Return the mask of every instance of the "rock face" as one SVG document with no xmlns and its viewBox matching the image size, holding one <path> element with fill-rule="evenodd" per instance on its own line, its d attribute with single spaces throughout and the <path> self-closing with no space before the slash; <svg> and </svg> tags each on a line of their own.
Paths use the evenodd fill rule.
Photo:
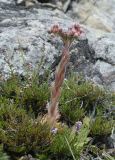
<svg viewBox="0 0 115 160">
<path fill-rule="evenodd" d="M 67 27 L 73 24 L 73 20 L 66 15 L 60 11 L 55 9 L 54 11 L 44 9 L 40 9 L 39 6 L 34 8 L 26 9 L 23 7 L 15 5 L 14 1 L 9 1 L 5 0 L 0 3 L 0 69 L 1 75 L 6 76 L 12 71 L 17 72 L 21 74 L 28 70 L 32 70 L 34 68 L 42 61 L 44 64 L 41 69 L 41 73 L 45 68 L 49 68 L 51 66 L 54 70 L 58 61 L 60 53 L 62 48 L 62 44 L 61 40 L 57 38 L 53 39 L 51 37 L 48 33 L 48 31 L 53 24 L 58 23 L 63 27 Z M 86 35 L 78 42 L 74 42 L 73 46 L 71 48 L 71 55 L 70 62 L 68 68 L 78 72 L 82 73 L 86 79 L 90 79 L 97 83 L 102 85 L 106 85 L 110 89 L 115 91 L 115 44 L 114 21 L 114 17 L 112 17 L 112 20 L 108 19 L 111 21 L 110 26 L 102 31 L 101 33 L 100 29 L 87 24 L 83 25 L 84 29 Z M 79 3 L 78 10 L 81 5 Z M 99 0 L 97 4 L 101 3 Z"/>
<path fill-rule="evenodd" d="M 11 68 L 16 71 L 20 73 L 24 72 L 24 66 L 30 63 L 33 67 L 34 66 L 39 62 L 43 56 L 46 59 L 44 59 L 47 64 L 46 66 L 51 64 L 53 60 L 54 55 L 58 54 L 59 50 L 55 48 L 55 45 L 52 45 L 50 41 L 51 37 L 48 33 L 48 29 L 50 29 L 51 25 L 58 22 L 64 27 L 68 25 L 72 22 L 71 19 L 61 13 L 48 11 L 49 10 L 35 9 L 36 8 L 26 10 L 24 7 L 16 7 L 15 5 L 11 4 L 1 3 L 0 6 L 0 71 L 4 74 L 5 74 L 9 73 L 10 69 Z M 60 45 L 62 45 L 61 42 Z"/>
<path fill-rule="evenodd" d="M 73 19 L 74 18 L 78 20 L 82 23 L 96 29 L 106 32 L 110 32 L 115 31 L 115 0 L 84 0 L 80 0 L 79 4 L 78 2 L 77 4 L 76 1 L 73 1 L 72 6 L 72 10 L 71 15 L 73 15 Z"/>
<path fill-rule="evenodd" d="M 96 71 L 98 71 L 100 73 L 101 77 L 101 79 L 105 85 L 109 86 L 115 90 L 115 34 L 111 35 L 113 34 L 108 34 L 102 37 L 97 39 L 92 45 L 92 46 L 95 51 L 95 58 L 96 62 L 94 66 Z M 95 78 L 97 77 L 94 77 L 95 81 L 96 80 Z"/>
</svg>

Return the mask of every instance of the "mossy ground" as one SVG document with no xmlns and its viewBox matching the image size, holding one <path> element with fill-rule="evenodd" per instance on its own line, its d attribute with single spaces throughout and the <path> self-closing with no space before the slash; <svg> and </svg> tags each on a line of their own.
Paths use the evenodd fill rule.
<svg viewBox="0 0 115 160">
<path fill-rule="evenodd" d="M 90 82 L 85 81 L 84 79 L 79 76 L 72 75 L 65 80 L 62 89 L 62 94 L 60 98 L 59 104 L 59 108 L 61 116 L 60 120 L 56 127 L 58 130 L 57 134 L 52 133 L 48 123 L 42 123 L 44 115 L 47 113 L 46 105 L 50 98 L 50 92 L 48 83 L 47 76 L 41 80 L 39 76 L 31 78 L 13 75 L 7 81 L 1 82 L 0 89 L 1 96 L 0 97 L 0 143 L 2 147 L 0 154 L 3 160 L 11 159 L 12 160 L 24 160 L 24 156 L 29 154 L 38 160 L 70 160 L 75 159 L 77 160 L 84 157 L 84 156 L 90 159 L 93 157 L 99 156 L 103 159 L 107 159 L 102 156 L 103 151 L 107 151 L 108 149 L 112 148 L 112 144 L 111 144 L 106 140 L 110 138 L 111 132 L 114 126 L 115 116 L 112 110 L 115 103 L 115 98 L 114 94 L 96 86 Z M 83 124 L 80 130 L 76 131 L 75 123 L 80 120 Z"/>
</svg>

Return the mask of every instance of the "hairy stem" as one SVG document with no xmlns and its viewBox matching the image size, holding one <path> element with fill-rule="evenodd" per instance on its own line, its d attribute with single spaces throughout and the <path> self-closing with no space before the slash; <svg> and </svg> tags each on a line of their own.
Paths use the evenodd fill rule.
<svg viewBox="0 0 115 160">
<path fill-rule="evenodd" d="M 51 125 L 53 126 L 57 120 L 57 118 L 58 120 L 60 116 L 59 112 L 58 105 L 59 98 L 61 94 L 61 87 L 63 83 L 65 75 L 66 67 L 69 60 L 69 46 L 67 42 L 64 46 L 62 53 L 61 61 L 60 62 L 56 70 L 55 75 L 55 79 L 51 87 L 51 97 L 50 104 L 48 108 L 48 113 Z"/>
</svg>

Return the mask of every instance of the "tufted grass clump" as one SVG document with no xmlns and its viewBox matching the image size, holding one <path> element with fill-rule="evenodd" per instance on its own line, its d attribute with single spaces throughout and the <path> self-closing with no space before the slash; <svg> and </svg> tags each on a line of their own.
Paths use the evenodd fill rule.
<svg viewBox="0 0 115 160">
<path fill-rule="evenodd" d="M 115 120 L 110 119 L 112 120 L 108 120 L 108 119 L 104 117 L 98 116 L 98 118 L 97 116 L 95 120 L 92 120 L 91 125 L 91 129 L 90 133 L 94 136 L 95 135 L 96 136 L 100 135 L 101 136 L 108 136 L 111 132 L 115 122 L 113 121 Z"/>
<path fill-rule="evenodd" d="M 13 156 L 13 154 L 15 155 L 20 154 L 17 156 L 29 153 L 33 153 L 37 151 L 41 152 L 41 153 L 46 150 L 50 142 L 50 130 L 48 125 L 46 124 L 41 124 L 40 122 L 40 118 L 35 119 L 28 115 L 26 111 L 22 108 L 16 106 L 16 104 L 12 103 L 8 103 L 10 104 L 2 104 L 0 108 L 0 120 L 1 124 L 0 133 L 0 143 L 2 143 L 4 145 L 4 149 L 8 152 Z"/>
<path fill-rule="evenodd" d="M 6 152 L 12 160 L 19 160 L 19 158 L 23 157 L 30 154 L 34 158 L 42 160 L 70 160 L 75 159 L 79 160 L 85 154 L 92 153 L 89 148 L 92 139 L 97 139 L 93 142 L 93 146 L 98 144 L 99 142 L 107 148 L 106 144 L 106 140 L 111 134 L 112 129 L 114 125 L 114 114 L 112 111 L 115 102 L 114 95 L 95 85 L 90 82 L 84 80 L 82 77 L 73 75 L 69 77 L 63 82 L 62 92 L 59 103 L 59 111 L 61 116 L 58 123 L 56 124 L 55 128 L 51 129 L 49 125 L 45 119 L 47 111 L 46 106 L 50 96 L 49 86 L 47 80 L 47 76 L 43 79 L 39 77 L 24 77 L 14 75 L 7 80 L 1 83 L 0 88 L 1 95 L 0 98 L 0 143 L 3 147 L 3 152 L 1 149 L 0 154 L 6 157 L 4 153 Z M 76 122 L 80 122 L 81 126 L 76 126 Z M 101 142 L 100 137 L 104 137 L 104 141 Z"/>
<path fill-rule="evenodd" d="M 37 79 L 34 77 L 31 78 L 33 79 L 30 79 L 27 77 L 24 78 L 24 77 L 13 75 L 13 76 L 8 79 L 8 80 L 1 84 L 1 96 L 7 98 L 5 99 L 10 99 L 14 101 L 15 101 L 16 104 L 21 107 L 23 106 L 29 113 L 29 111 L 33 112 L 34 116 L 36 117 L 39 115 L 37 114 L 42 114 L 46 113 L 46 105 L 49 98 L 49 94 L 48 85 L 46 81 L 41 83 L 39 83 L 39 79 L 35 80 Z"/>
<path fill-rule="evenodd" d="M 34 85 L 30 86 L 26 88 L 24 88 L 22 95 L 22 100 L 21 98 L 22 104 L 23 105 L 24 105 L 26 110 L 28 111 L 31 110 L 34 112 L 35 117 L 39 116 L 38 115 L 38 114 L 42 114 L 42 115 L 46 113 L 47 112 L 46 107 L 49 96 L 48 86 L 47 83 L 46 83 L 39 85 L 40 86 Z"/>
<path fill-rule="evenodd" d="M 76 76 L 72 77 L 68 78 L 70 79 L 64 81 L 64 85 L 62 90 L 62 94 L 60 102 L 60 110 L 62 115 L 62 119 L 70 124 L 74 124 L 76 121 L 84 119 L 82 118 L 87 115 L 95 117 L 96 116 L 102 116 L 105 114 L 106 114 L 107 109 L 109 109 L 111 105 L 111 94 L 106 91 L 103 89 L 96 86 L 90 82 L 86 81 L 83 81 L 82 77 Z"/>
<path fill-rule="evenodd" d="M 0 160 L 8 160 L 9 158 L 9 156 L 4 152 L 3 151 L 3 147 L 4 146 L 0 145 Z"/>
<path fill-rule="evenodd" d="M 52 158 L 55 159 L 56 159 L 57 156 L 59 160 L 74 159 L 80 159 L 81 153 L 82 155 L 83 149 L 84 151 L 86 147 L 88 142 L 90 141 L 90 138 L 88 136 L 90 129 L 89 125 L 90 119 L 86 117 L 86 118 L 83 119 L 83 124 L 80 130 L 76 134 L 76 131 L 74 127 L 70 128 L 66 127 L 64 128 L 63 132 L 61 131 L 56 135 L 55 136 L 52 143 L 51 149 L 51 153 L 53 153 Z"/>
</svg>

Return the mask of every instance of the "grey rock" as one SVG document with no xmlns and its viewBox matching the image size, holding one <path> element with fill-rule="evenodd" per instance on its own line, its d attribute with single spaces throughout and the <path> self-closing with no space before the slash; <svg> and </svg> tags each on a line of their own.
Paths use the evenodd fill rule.
<svg viewBox="0 0 115 160">
<path fill-rule="evenodd" d="M 98 38 L 95 42 L 94 40 L 93 45 L 92 47 L 94 48 L 97 60 L 98 58 L 99 60 L 99 58 L 104 60 L 108 63 L 109 63 L 114 66 L 115 64 L 115 53 L 114 55 L 115 47 L 115 34 L 106 34 L 105 36 Z"/>
<path fill-rule="evenodd" d="M 36 8 L 25 10 L 25 8 L 16 7 L 16 6 L 12 4 L 2 3 L 0 5 L 0 59 L 0 71 L 5 75 L 9 74 L 11 67 L 16 72 L 20 73 L 24 72 L 24 67 L 29 64 L 30 64 L 34 67 L 39 63 L 42 57 L 44 57 L 44 61 L 48 64 L 43 68 L 47 68 L 52 63 L 54 55 L 59 52 L 56 48 L 55 50 L 55 45 L 53 46 L 50 41 L 51 37 L 48 33 L 48 31 L 53 24 L 56 23 L 60 23 L 63 27 L 67 26 L 72 22 L 70 18 L 61 13 L 48 11 L 49 10 L 36 9 Z"/>
<path fill-rule="evenodd" d="M 106 35 L 97 39 L 92 43 L 92 47 L 95 51 L 95 60 L 96 62 L 94 66 L 93 65 L 94 69 L 94 70 L 98 71 L 100 74 L 102 78 L 101 78 L 104 84 L 106 84 L 106 86 L 108 86 L 114 90 L 115 90 L 115 34 L 106 34 Z M 96 80 L 94 75 L 94 78 L 92 78 Z"/>
<path fill-rule="evenodd" d="M 28 9 L 26 9 L 22 6 L 18 6 L 14 3 L 10 3 L 6 0 L 4 3 L 3 0 L 0 4 L 0 68 L 1 76 L 6 77 L 10 74 L 11 71 L 16 72 L 20 74 L 26 74 L 27 71 L 31 72 L 41 61 L 43 58 L 43 64 L 40 70 L 42 75 L 44 70 L 50 67 L 54 71 L 56 66 L 59 62 L 61 50 L 63 45 L 61 40 L 58 38 L 53 38 L 49 35 L 48 31 L 53 24 L 58 23 L 63 27 L 66 28 L 73 24 L 73 20 L 66 15 L 60 11 L 56 9 L 52 11 L 45 9 L 40 9 L 39 6 Z M 86 35 L 79 40 L 79 42 L 74 42 L 71 48 L 71 56 L 67 71 L 73 70 L 76 72 L 82 73 L 86 79 L 90 79 L 98 84 L 107 86 L 110 89 L 115 91 L 115 57 L 114 53 L 115 47 L 115 34 L 109 33 L 108 34 L 103 31 L 103 37 L 100 31 L 89 26 L 83 25 Z"/>
<path fill-rule="evenodd" d="M 95 29 L 96 29 L 106 32 L 115 32 L 115 0 L 84 0 L 80 0 L 80 1 L 78 4 L 77 1 L 73 1 L 72 6 L 72 11 L 70 11 L 70 15 L 75 19 L 82 23 Z M 103 36 L 103 32 L 102 33 L 100 32 Z"/>
</svg>

